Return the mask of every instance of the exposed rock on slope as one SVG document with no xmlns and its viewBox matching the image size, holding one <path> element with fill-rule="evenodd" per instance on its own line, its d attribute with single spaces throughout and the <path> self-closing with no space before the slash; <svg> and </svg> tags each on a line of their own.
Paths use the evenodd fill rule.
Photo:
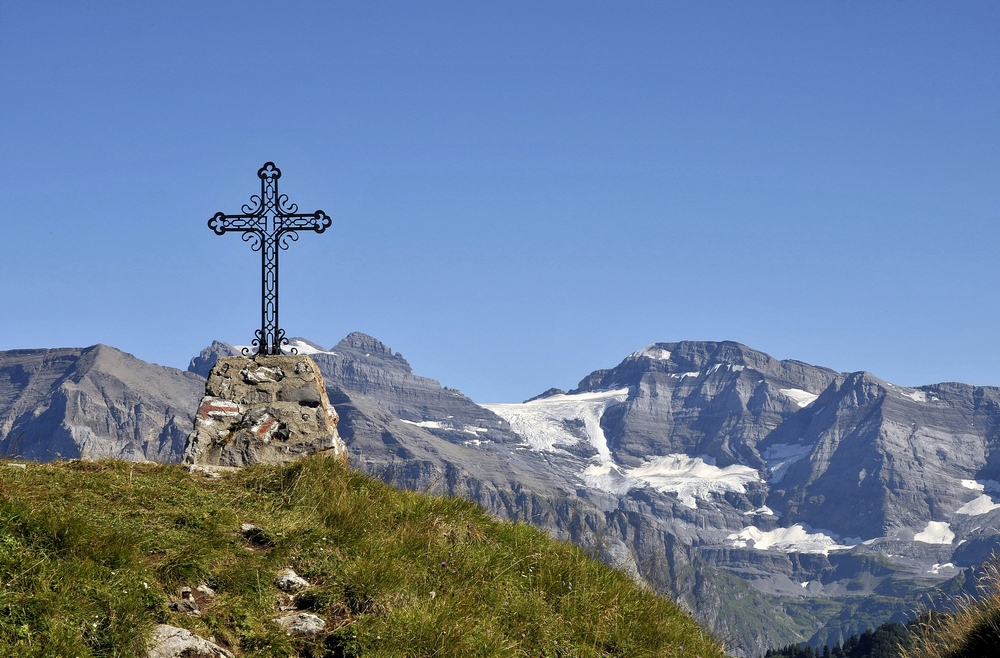
<svg viewBox="0 0 1000 658">
<path fill-rule="evenodd" d="M 741 462 L 760 470 L 765 464 L 750 448 L 760 441 L 800 408 L 804 400 L 813 399 L 838 377 L 836 372 L 795 361 L 780 361 L 736 343 L 683 342 L 674 344 L 656 344 L 631 355 L 615 368 L 597 371 L 584 378 L 571 394 L 629 387 L 629 402 L 602 419 L 615 460 L 628 466 L 637 466 L 649 456 L 676 453 L 708 455 L 724 466 Z"/>
<path fill-rule="evenodd" d="M 81 457 L 88 459 L 111 457 L 128 460 L 176 461 L 183 450 L 185 439 L 191 428 L 193 413 L 202 394 L 205 380 L 193 374 L 144 362 L 105 344 L 85 348 L 22 350 L 0 352 L 0 454 L 38 460 Z"/>
</svg>

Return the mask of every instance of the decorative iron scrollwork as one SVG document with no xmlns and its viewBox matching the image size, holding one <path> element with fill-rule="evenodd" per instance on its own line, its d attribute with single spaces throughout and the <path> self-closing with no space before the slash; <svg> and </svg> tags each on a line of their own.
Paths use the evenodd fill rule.
<svg viewBox="0 0 1000 658">
<path fill-rule="evenodd" d="M 280 250 L 289 248 L 290 243 L 298 240 L 298 231 L 312 231 L 320 234 L 332 225 L 332 219 L 322 210 L 300 214 L 296 204 L 290 203 L 287 195 L 278 193 L 278 182 L 282 172 L 270 161 L 258 170 L 257 174 L 261 181 L 261 194 L 250 196 L 250 202 L 241 206 L 242 214 L 228 215 L 219 211 L 208 222 L 208 226 L 217 236 L 229 232 L 241 232 L 243 241 L 250 242 L 252 251 L 260 251 L 262 256 L 262 294 L 261 329 L 256 331 L 252 344 L 257 349 L 244 348 L 244 354 L 278 355 L 283 353 L 282 347 L 289 342 L 283 329 L 278 327 L 278 255 Z M 291 347 L 290 352 L 294 354 L 296 350 Z"/>
</svg>

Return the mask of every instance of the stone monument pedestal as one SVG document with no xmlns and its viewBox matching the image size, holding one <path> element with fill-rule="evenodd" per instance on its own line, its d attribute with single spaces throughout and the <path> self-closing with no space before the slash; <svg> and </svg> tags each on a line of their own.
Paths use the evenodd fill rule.
<svg viewBox="0 0 1000 658">
<path fill-rule="evenodd" d="M 293 461 L 310 454 L 321 453 L 347 461 L 347 450 L 337 431 L 339 417 L 329 401 L 320 371 L 311 358 L 304 355 L 273 356 L 257 355 L 253 357 L 222 357 L 213 366 L 206 384 L 206 392 L 196 415 L 194 430 L 188 437 L 183 463 L 193 466 L 239 467 L 256 463 L 277 464 Z"/>
</svg>

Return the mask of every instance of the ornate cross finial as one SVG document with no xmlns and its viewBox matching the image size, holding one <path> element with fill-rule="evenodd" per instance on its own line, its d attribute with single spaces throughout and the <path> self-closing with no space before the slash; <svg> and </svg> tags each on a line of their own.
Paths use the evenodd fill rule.
<svg viewBox="0 0 1000 658">
<path fill-rule="evenodd" d="M 279 194 L 277 182 L 282 172 L 270 161 L 257 171 L 261 182 L 261 194 L 251 196 L 250 203 L 243 205 L 241 214 L 228 215 L 218 211 L 208 222 L 208 226 L 218 235 L 234 231 L 241 232 L 243 240 L 251 243 L 252 250 L 262 252 L 262 292 L 261 329 L 255 332 L 256 336 L 252 343 L 256 348 L 256 354 L 267 355 L 282 355 L 282 346 L 288 342 L 284 331 L 278 327 L 278 254 L 281 249 L 287 249 L 292 241 L 298 240 L 297 231 L 308 230 L 323 233 L 332 223 L 331 219 L 322 209 L 309 214 L 299 214 L 297 205 L 289 203 L 288 196 Z M 249 354 L 251 349 L 245 348 L 244 353 Z"/>
</svg>

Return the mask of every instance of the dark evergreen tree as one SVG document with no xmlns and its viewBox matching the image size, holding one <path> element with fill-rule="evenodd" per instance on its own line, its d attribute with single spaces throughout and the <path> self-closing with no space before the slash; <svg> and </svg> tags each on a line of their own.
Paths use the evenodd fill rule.
<svg viewBox="0 0 1000 658">
<path fill-rule="evenodd" d="M 869 629 L 859 635 L 853 635 L 842 643 L 835 644 L 832 648 L 827 644 L 822 649 L 800 644 L 791 644 L 781 648 L 768 651 L 765 658 L 900 658 L 899 645 L 908 646 L 911 638 L 909 627 L 895 622 L 884 623 L 874 630 Z"/>
</svg>

